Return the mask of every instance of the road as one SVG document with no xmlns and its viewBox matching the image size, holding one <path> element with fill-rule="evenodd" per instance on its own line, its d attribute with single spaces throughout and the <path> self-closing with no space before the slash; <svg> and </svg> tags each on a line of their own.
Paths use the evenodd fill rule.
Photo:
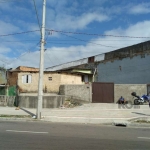
<svg viewBox="0 0 150 150">
<path fill-rule="evenodd" d="M 0 149 L 3 150 L 121 150 L 150 150 L 150 128 L 131 128 L 125 127 L 103 126 L 97 125 L 75 124 L 49 123 L 50 122 L 26 122 L 0 121 Z"/>
</svg>

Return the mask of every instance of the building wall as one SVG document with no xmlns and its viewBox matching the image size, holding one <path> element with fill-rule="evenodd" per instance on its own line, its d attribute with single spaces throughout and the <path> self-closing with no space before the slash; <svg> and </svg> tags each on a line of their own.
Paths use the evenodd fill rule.
<svg viewBox="0 0 150 150">
<path fill-rule="evenodd" d="M 26 72 L 24 73 L 19 73 L 18 76 L 18 85 L 20 89 L 20 92 L 36 92 L 38 91 L 38 87 L 39 73 L 34 73 Z M 60 74 L 44 74 L 43 79 L 43 91 L 46 92 L 58 92 L 59 87 L 60 83 Z M 30 75 L 32 76 L 31 83 L 22 83 L 22 76 L 24 75 Z M 49 77 L 53 78 L 51 79 L 53 80 L 49 80 Z"/>
<path fill-rule="evenodd" d="M 44 91 L 50 92 L 59 93 L 59 88 L 61 84 L 82 84 L 81 76 L 77 75 L 63 74 L 51 73 L 47 73 L 49 74 L 45 74 L 44 77 L 44 87 L 42 87 L 46 90 Z M 52 80 L 49 80 L 50 76 Z"/>
<path fill-rule="evenodd" d="M 135 93 L 139 96 L 142 96 L 143 94 L 147 94 L 147 85 L 145 84 L 115 84 L 114 89 L 114 98 L 115 104 L 122 95 L 125 99 L 125 100 L 130 101 L 134 102 L 133 101 L 135 98 L 130 94 L 133 92 L 137 92 Z"/>
<path fill-rule="evenodd" d="M 62 74 L 61 77 L 61 84 L 82 84 L 82 80 L 81 75 L 72 75 L 66 74 Z"/>
<path fill-rule="evenodd" d="M 13 86 L 17 84 L 18 76 L 18 72 L 8 72 L 8 84 L 11 86 Z"/>
<path fill-rule="evenodd" d="M 91 102 L 92 100 L 91 96 L 92 92 L 91 88 L 92 88 L 91 84 L 85 84 L 83 85 L 61 85 L 60 88 L 60 94 L 63 95 L 64 95 L 69 98 L 73 100 L 77 100 L 87 102 Z"/>
<path fill-rule="evenodd" d="M 44 74 L 44 82 L 43 83 L 44 87 L 43 87 L 45 92 L 51 92 L 58 93 L 59 92 L 59 88 L 61 81 L 61 74 L 54 73 L 50 73 L 48 74 Z M 50 77 L 52 80 L 49 80 Z"/>
<path fill-rule="evenodd" d="M 150 75 L 149 77 L 150 71 L 150 66 L 149 68 L 150 60 L 150 55 L 147 54 L 143 55 L 135 56 L 131 58 L 130 57 L 116 60 L 99 63 L 97 67 L 98 69 L 98 82 L 113 82 L 116 84 L 146 84 L 150 83 Z"/>
<path fill-rule="evenodd" d="M 38 82 L 39 74 L 38 73 L 34 73 L 27 72 L 23 73 L 18 73 L 18 81 L 19 91 L 22 92 L 33 92 L 37 91 L 38 87 Z M 32 75 L 31 83 L 23 83 L 22 80 L 22 76 L 24 75 Z"/>
<path fill-rule="evenodd" d="M 54 73 L 46 73 L 44 74 L 43 83 L 43 91 L 47 93 L 48 92 L 57 93 L 59 92 L 59 88 L 60 84 L 80 84 L 82 83 L 81 78 L 81 76 L 75 75 L 62 74 Z M 37 92 L 38 90 L 38 85 L 39 73 L 33 73 L 27 72 L 25 73 L 19 73 L 18 76 L 18 87 L 19 85 L 20 92 Z M 24 75 L 31 75 L 32 77 L 31 83 L 22 83 L 22 76 Z"/>
<path fill-rule="evenodd" d="M 4 69 L 0 69 L 0 84 L 5 84 L 6 82 L 6 71 Z"/>
</svg>

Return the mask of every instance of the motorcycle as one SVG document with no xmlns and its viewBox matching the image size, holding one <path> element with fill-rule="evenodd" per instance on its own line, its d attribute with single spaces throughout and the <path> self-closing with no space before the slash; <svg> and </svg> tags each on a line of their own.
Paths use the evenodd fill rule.
<svg viewBox="0 0 150 150">
<path fill-rule="evenodd" d="M 136 92 L 133 92 L 130 94 L 138 99 L 134 99 L 134 104 L 137 105 L 145 103 L 150 101 L 150 96 L 146 95 L 142 95 L 141 97 L 136 95 Z"/>
</svg>

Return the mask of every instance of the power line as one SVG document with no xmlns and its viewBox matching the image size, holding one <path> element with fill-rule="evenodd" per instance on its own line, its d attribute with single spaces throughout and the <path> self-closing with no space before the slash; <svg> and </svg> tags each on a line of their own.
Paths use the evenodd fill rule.
<svg viewBox="0 0 150 150">
<path fill-rule="evenodd" d="M 47 37 L 45 38 L 45 42 L 48 43 L 50 42 L 47 42 L 49 35 L 47 32 Z M 59 60 L 56 55 L 54 55 L 54 53 L 53 54 L 53 57 L 55 57 L 58 62 L 60 63 L 60 60 L 59 62 L 60 58 Z M 54 52 L 55 51 L 52 51 L 50 52 Z M 53 44 L 52 41 L 51 43 Z M 49 55 L 48 57 L 50 58 Z M 63 58 L 62 57 L 62 59 L 63 59 Z"/>
<path fill-rule="evenodd" d="M 54 65 L 55 64 L 49 56 L 48 53 L 46 56 L 49 58 L 50 62 Z"/>
<path fill-rule="evenodd" d="M 49 39 L 45 40 L 47 42 L 45 43 L 50 43 L 51 42 L 53 44 L 73 44 L 78 45 L 78 43 L 68 43 L 71 42 L 77 42 L 77 40 L 47 40 Z M 14 42 L 27 42 L 40 41 L 37 39 L 28 40 L 24 39 L 26 40 L 14 40 L 10 41 L 6 40 L 2 40 L 1 43 L 4 42 L 4 43 L 7 42 L 5 43 L 9 42 L 7 43 L 11 42 L 9 43 Z M 137 40 L 89 40 L 92 41 L 117 41 L 115 42 L 121 41 L 129 41 L 127 42 L 139 41 Z M 78 42 L 82 42 L 84 41 L 80 41 Z M 117 45 L 115 43 L 113 44 Z"/>
<path fill-rule="evenodd" d="M 35 0 L 33 0 L 35 11 L 38 23 L 40 31 L 41 33 L 41 28 L 38 15 L 36 4 Z"/>
<path fill-rule="evenodd" d="M 59 33 L 61 34 L 72 38 L 76 39 L 80 41 L 87 42 L 97 45 L 103 46 L 106 47 L 116 48 L 118 47 L 109 46 L 101 44 L 95 43 L 85 40 L 84 40 L 77 38 L 74 37 L 63 33 Z"/>
<path fill-rule="evenodd" d="M 70 34 L 76 34 L 83 35 L 96 36 L 104 36 L 102 37 L 106 36 L 115 37 L 128 38 L 150 38 L 150 37 L 143 37 L 137 36 L 139 37 L 135 36 L 126 36 L 112 35 L 107 35 L 99 34 L 91 33 L 93 34 L 87 33 L 77 32 L 63 31 L 55 30 L 45 29 L 48 31 L 61 33 Z"/>
<path fill-rule="evenodd" d="M 117 40 L 109 40 L 105 39 L 107 40 L 103 39 L 91 39 L 91 41 L 130 41 L 128 42 L 133 41 L 141 41 L 141 39 L 133 40 L 129 39 L 131 40 L 119 40 L 121 39 Z M 77 41 L 75 40 L 49 40 L 52 41 Z"/>
<path fill-rule="evenodd" d="M 0 3 L 4 3 L 13 2 L 21 2 L 21 0 L 0 0 Z"/>
<path fill-rule="evenodd" d="M 0 37 L 9 36 L 17 35 L 21 34 L 25 34 L 39 31 L 41 30 L 33 30 L 31 31 L 27 31 L 15 33 L 7 34 L 0 35 Z"/>
<path fill-rule="evenodd" d="M 111 35 L 107 35 L 93 34 L 84 33 L 72 32 L 61 31 L 51 30 L 46 29 L 46 30 L 51 31 L 57 32 L 62 33 L 60 34 L 67 33 L 63 35 L 69 34 L 78 34 L 82 35 L 80 34 L 85 35 L 99 36 L 107 36 L 116 37 L 120 37 L 127 38 L 125 37 L 130 38 L 150 38 L 150 37 L 141 37 L 127 36 L 121 36 Z M 10 36 L 20 34 L 25 34 L 39 31 L 41 30 L 33 30 L 31 31 L 27 31 L 15 33 L 8 34 L 0 35 L 0 37 L 5 36 Z M 70 35 L 66 35 L 68 36 Z"/>
<path fill-rule="evenodd" d="M 21 40 L 19 41 L 1 41 L 2 44 L 2 42 L 6 43 L 4 42 L 9 43 L 14 42 L 12 43 L 17 42 L 29 42 L 38 41 L 40 40 Z"/>
<path fill-rule="evenodd" d="M 73 45 L 83 46 L 83 44 L 82 43 L 78 44 L 78 43 L 70 43 L 68 42 L 68 43 L 60 43 L 60 42 L 50 42 L 49 40 L 47 43 L 56 44 L 56 45 L 71 45 L 72 46 Z M 92 46 L 92 45 L 89 45 L 89 44 L 94 44 L 95 45 L 96 44 L 96 45 L 99 45 L 98 43 L 92 43 L 90 42 L 90 43 L 88 43 L 88 46 Z M 118 47 L 120 45 L 122 46 L 123 44 L 116 44 L 114 43 L 113 45 L 115 45 L 115 46 L 117 45 Z M 112 48 L 117 48 L 117 47 L 113 47 L 113 46 L 111 46 Z M 110 46 L 107 46 L 107 47 L 110 47 Z M 100 46 L 102 46 L 101 44 Z M 82 41 L 81 41 L 82 42 Z"/>
<path fill-rule="evenodd" d="M 10 62 L 6 62 L 9 64 L 11 64 L 11 63 L 16 61 L 17 60 L 21 57 L 29 53 L 30 53 L 30 49 L 33 47 L 35 47 L 33 46 L 27 50 L 22 54 Z M 35 46 L 36 47 L 40 42 L 40 40 Z"/>
</svg>

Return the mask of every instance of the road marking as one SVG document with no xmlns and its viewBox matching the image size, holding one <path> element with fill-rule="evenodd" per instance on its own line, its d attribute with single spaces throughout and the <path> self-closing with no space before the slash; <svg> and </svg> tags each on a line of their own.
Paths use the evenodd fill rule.
<svg viewBox="0 0 150 150">
<path fill-rule="evenodd" d="M 150 139 L 150 137 L 139 137 L 137 138 L 144 139 Z"/>
<path fill-rule="evenodd" d="M 40 132 L 28 131 L 24 131 L 12 130 L 6 130 L 6 132 L 13 132 L 24 133 L 28 133 L 41 134 L 48 134 L 48 132 Z"/>
<path fill-rule="evenodd" d="M 121 120 L 127 119 L 131 119 L 136 118 L 138 117 L 134 117 L 128 118 L 129 117 L 119 118 L 121 117 L 115 118 L 111 118 L 97 117 L 94 118 L 90 117 L 80 117 L 66 116 L 41 116 L 44 118 L 64 118 L 68 119 L 68 118 L 72 119 L 76 118 L 77 119 L 99 119 L 103 120 L 104 119 L 108 120 L 112 119 L 110 120 L 119 119 L 123 119 Z"/>
</svg>

